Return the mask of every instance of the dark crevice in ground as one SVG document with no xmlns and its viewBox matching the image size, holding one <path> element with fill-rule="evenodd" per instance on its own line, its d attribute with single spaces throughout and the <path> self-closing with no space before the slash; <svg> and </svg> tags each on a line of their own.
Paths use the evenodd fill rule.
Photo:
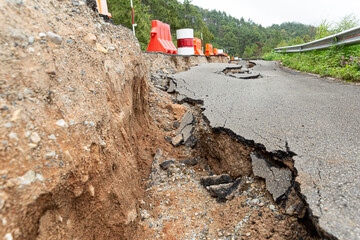
<svg viewBox="0 0 360 240">
<path fill-rule="evenodd" d="M 205 152 L 205 157 L 211 155 L 208 151 L 208 149 L 204 149 L 203 145 L 209 144 L 203 141 L 214 135 L 219 135 L 224 134 L 229 138 L 245 147 L 250 148 L 252 152 L 260 156 L 273 166 L 280 169 L 289 169 L 292 174 L 291 185 L 284 195 L 274 199 L 278 206 L 292 210 L 291 202 L 298 202 L 297 204 L 301 203 L 303 209 L 296 212 L 296 208 L 292 214 L 298 218 L 298 222 L 305 227 L 309 235 L 310 236 L 316 239 L 324 239 L 335 240 L 336 238 L 319 227 L 317 217 L 313 216 L 312 211 L 306 201 L 306 197 L 301 193 L 300 184 L 294 180 L 298 174 L 296 169 L 294 166 L 294 162 L 293 158 L 297 154 L 289 149 L 288 145 L 286 145 L 286 151 L 280 150 L 269 152 L 264 145 L 243 137 L 237 134 L 230 129 L 223 127 L 211 127 L 210 122 L 203 113 L 205 109 L 202 107 L 203 101 L 193 100 L 189 98 L 184 98 L 181 103 L 185 102 L 191 105 L 198 113 L 201 117 L 203 121 L 209 127 L 209 131 L 201 133 L 201 138 L 200 142 L 202 142 L 201 150 Z M 255 175 L 254 174 L 251 168 L 251 175 Z M 251 158 L 247 159 L 251 162 Z"/>
<path fill-rule="evenodd" d="M 211 127 L 210 122 L 203 113 L 205 109 L 203 100 L 193 99 L 180 94 L 175 89 L 171 92 L 175 98 L 177 103 L 190 105 L 193 111 L 196 122 L 198 133 L 193 133 L 197 139 L 196 147 L 202 152 L 202 158 L 205 159 L 211 170 L 216 174 L 228 174 L 235 180 L 244 177 L 257 177 L 267 183 L 272 183 L 277 181 L 268 181 L 267 177 L 262 177 L 254 174 L 252 155 L 255 155 L 269 167 L 269 172 L 273 179 L 271 180 L 276 180 L 276 174 L 283 172 L 291 172 L 289 182 L 284 185 L 281 192 L 277 191 L 271 192 L 269 186 L 267 186 L 268 191 L 273 195 L 274 200 L 278 206 L 283 209 L 286 214 L 295 218 L 298 222 L 308 233 L 307 237 L 314 239 L 337 239 L 319 227 L 317 218 L 313 216 L 308 204 L 305 196 L 301 194 L 299 183 L 294 180 L 299 175 L 295 167 L 293 158 L 297 154 L 291 151 L 286 141 L 285 150 L 267 151 L 264 145 L 243 137 L 237 134 L 225 125 L 222 127 Z M 168 79 L 176 85 L 176 79 Z M 241 70 L 242 67 L 237 67 L 233 69 Z M 241 156 L 237 158 L 233 156 Z"/>
<path fill-rule="evenodd" d="M 246 80 L 253 79 L 257 79 L 262 77 L 260 73 L 253 73 L 249 70 L 252 68 L 257 64 L 255 63 L 250 61 L 245 65 L 241 65 L 228 67 L 217 73 L 220 74 L 224 74 L 227 76 L 238 79 Z"/>
</svg>

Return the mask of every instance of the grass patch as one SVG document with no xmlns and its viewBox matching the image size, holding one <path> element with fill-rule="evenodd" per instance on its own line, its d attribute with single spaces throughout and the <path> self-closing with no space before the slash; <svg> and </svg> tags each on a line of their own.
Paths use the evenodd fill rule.
<svg viewBox="0 0 360 240">
<path fill-rule="evenodd" d="M 279 53 L 272 51 L 264 56 L 264 60 L 278 60 L 282 61 L 283 65 L 295 69 L 305 72 L 310 72 L 318 74 L 324 77 L 326 76 L 340 78 L 349 81 L 360 81 L 360 45 L 355 45 L 353 46 L 337 46 L 330 49 L 309 51 L 310 52 L 294 53 L 287 53 L 283 52 Z"/>
</svg>

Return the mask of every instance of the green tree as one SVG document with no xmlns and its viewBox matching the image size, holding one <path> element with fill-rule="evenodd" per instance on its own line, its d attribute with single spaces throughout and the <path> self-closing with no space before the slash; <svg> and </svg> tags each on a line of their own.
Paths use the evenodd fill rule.
<svg viewBox="0 0 360 240">
<path fill-rule="evenodd" d="M 133 0 L 134 20 L 137 25 L 136 30 L 135 28 L 136 36 L 140 43 L 142 50 L 146 50 L 147 47 L 150 40 L 151 24 L 149 10 L 148 6 L 144 5 L 140 0 Z M 130 0 L 108 0 L 109 11 L 110 11 L 115 24 L 120 24 L 132 30 L 132 22 Z"/>
<path fill-rule="evenodd" d="M 357 26 L 359 26 L 359 20 L 352 14 L 348 15 L 344 16 L 341 21 L 335 24 L 335 27 L 333 31 L 336 33 L 339 33 L 346 30 L 353 28 Z"/>
<path fill-rule="evenodd" d="M 315 39 L 320 39 L 333 34 L 333 33 L 332 29 L 331 31 L 332 23 L 328 22 L 327 20 L 323 20 L 319 26 L 318 25 L 316 34 Z"/>
<path fill-rule="evenodd" d="M 238 19 L 220 11 L 204 9 L 193 5 L 190 0 L 186 0 L 182 3 L 176 0 L 134 0 L 135 21 L 138 25 L 136 28 L 136 35 L 144 51 L 146 49 L 150 39 L 151 23 L 152 20 L 159 20 L 170 25 L 173 41 L 176 44 L 176 30 L 183 28 L 190 28 L 194 29 L 194 36 L 200 38 L 203 32 L 203 43 L 210 43 L 214 46 L 228 51 L 230 55 L 235 56 L 256 57 L 270 51 L 277 46 L 287 43 L 297 44 L 304 41 L 309 41 L 315 37 L 314 27 L 294 22 L 288 22 L 278 25 L 273 25 L 267 28 L 255 23 L 250 19 L 246 20 L 243 18 Z M 131 29 L 131 23 L 130 0 L 109 0 L 108 2 L 115 24 L 121 24 Z"/>
</svg>

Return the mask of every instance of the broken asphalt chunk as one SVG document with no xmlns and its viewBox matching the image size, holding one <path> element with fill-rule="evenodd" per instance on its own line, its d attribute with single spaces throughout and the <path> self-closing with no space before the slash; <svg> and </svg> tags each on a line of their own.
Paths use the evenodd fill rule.
<svg viewBox="0 0 360 240">
<path fill-rule="evenodd" d="M 174 164 L 174 161 L 172 160 L 167 160 L 163 162 L 160 164 L 161 169 L 166 170 L 170 167 L 170 165 Z"/>
<path fill-rule="evenodd" d="M 170 79 L 169 82 L 169 87 L 167 91 L 169 93 L 174 93 L 176 88 L 176 85 L 172 79 Z"/>
<path fill-rule="evenodd" d="M 183 142 L 184 138 L 183 139 L 183 134 L 179 133 L 181 134 L 179 134 L 175 137 L 171 139 L 173 140 L 171 142 L 174 147 L 176 147 L 180 146 Z"/>
<path fill-rule="evenodd" d="M 181 132 L 183 136 L 183 140 L 185 144 L 186 143 L 192 135 L 193 127 L 192 125 L 189 125 L 185 126 Z"/>
<path fill-rule="evenodd" d="M 178 127 L 177 133 L 181 133 L 183 130 L 187 125 L 191 125 L 194 121 L 194 117 L 191 111 L 188 111 L 184 116 L 181 121 L 179 128 Z"/>
<path fill-rule="evenodd" d="M 291 186 L 292 177 L 292 173 L 289 169 L 285 168 L 278 168 L 272 165 L 266 160 L 259 157 L 254 153 L 250 154 L 252 161 L 252 166 L 254 175 L 258 177 L 264 178 L 266 182 L 266 187 L 269 192 L 273 195 L 274 200 L 276 200 L 281 196 L 286 193 Z"/>
</svg>

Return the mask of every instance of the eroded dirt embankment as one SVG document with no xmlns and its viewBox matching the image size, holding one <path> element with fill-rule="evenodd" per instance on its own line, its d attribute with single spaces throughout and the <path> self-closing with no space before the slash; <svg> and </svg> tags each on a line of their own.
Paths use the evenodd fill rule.
<svg viewBox="0 0 360 240">
<path fill-rule="evenodd" d="M 144 58 L 146 63 L 149 68 L 149 73 L 159 73 L 172 74 L 189 70 L 189 68 L 200 64 L 213 63 L 227 63 L 228 59 L 223 56 L 185 56 L 166 54 L 148 52 L 144 52 Z"/>
<path fill-rule="evenodd" d="M 147 97 L 148 87 L 145 80 L 147 73 L 138 42 L 134 38 L 130 30 L 109 24 L 96 17 L 83 2 L 71 1 L 28 1 L 1 1 L 0 56 L 2 65 L 0 70 L 1 138 L 0 154 L 1 178 L 0 235 L 21 239 L 76 239 L 103 239 L 110 237 L 120 239 L 129 237 L 136 229 L 138 199 L 143 195 L 141 177 L 149 173 L 152 150 L 149 141 L 157 142 L 149 122 Z"/>
<path fill-rule="evenodd" d="M 150 116 L 149 100 L 148 68 L 139 44 L 129 29 L 106 23 L 92 12 L 83 1 L 59 1 L 53 0 L 25 1 L 9 0 L 0 2 L 0 60 L 1 64 L 0 73 L 0 138 L 0 176 L 0 238 L 12 239 L 132 239 L 134 233 L 139 231 L 140 212 L 138 203 L 144 196 L 144 180 L 149 175 L 153 157 L 158 147 L 180 154 L 164 141 L 164 130 L 159 128 Z M 174 71 L 181 71 L 200 62 L 178 61 L 174 62 Z M 167 103 L 158 107 L 177 113 L 179 119 L 185 111 L 181 108 Z M 167 57 L 157 54 L 154 60 Z"/>
</svg>

